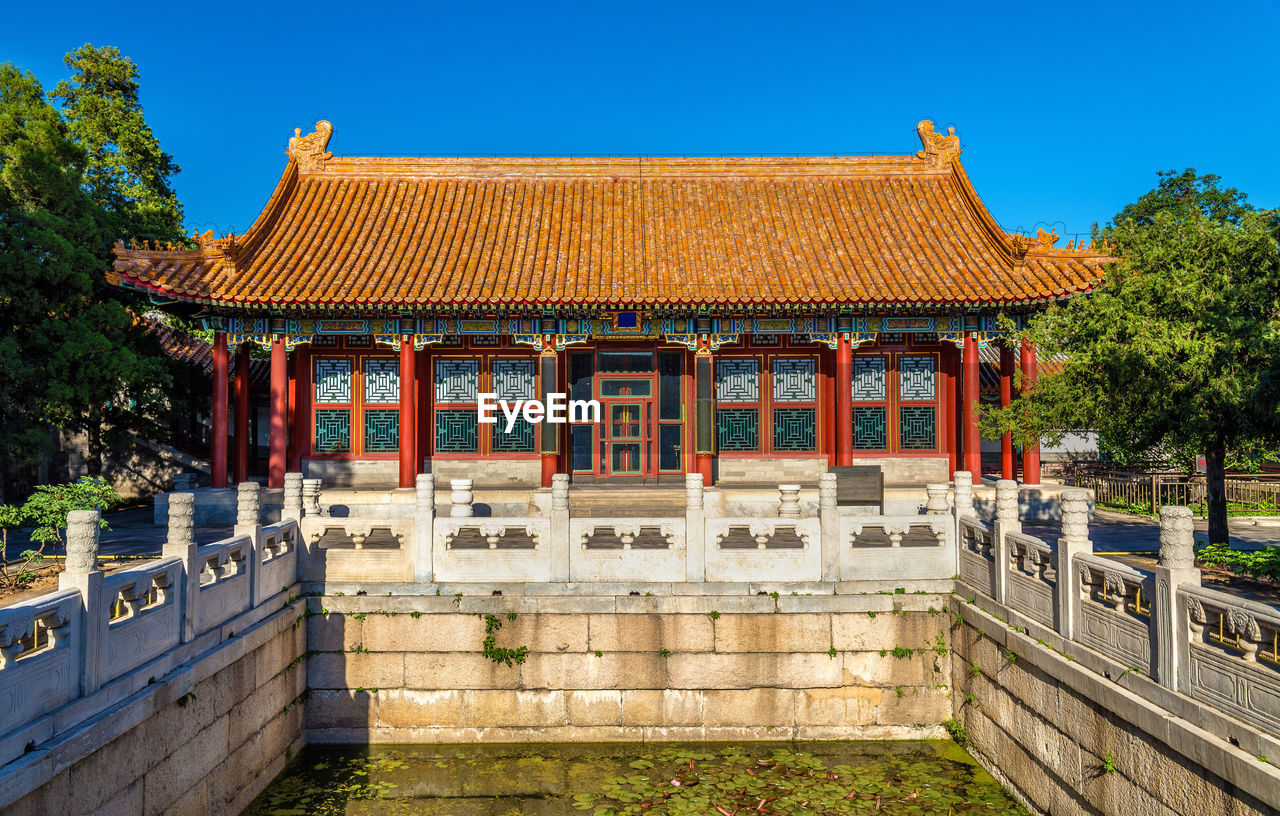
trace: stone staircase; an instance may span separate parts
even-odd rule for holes
[[[654,486],[632,487],[611,485],[589,486],[571,486],[569,495],[570,515],[577,518],[594,517],[662,517],[683,516],[685,512],[685,491],[683,486]]]

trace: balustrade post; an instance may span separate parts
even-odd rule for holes
[[[473,479],[452,479],[450,483],[451,489],[451,498],[450,517],[472,517],[474,513],[473,500],[474,502]]]
[[[258,568],[261,542],[261,506],[260,485],[256,482],[241,482],[237,487],[237,520],[232,532],[235,537],[246,536],[250,539],[249,551],[246,555],[249,571],[250,597],[255,605],[259,594],[259,572]]]
[[[686,478],[686,579],[690,582],[701,582],[705,580],[705,566],[706,560],[705,539],[704,477],[702,473],[687,473]]]
[[[972,476],[970,472],[961,470],[953,473],[952,485],[953,489],[952,507],[953,515],[954,539],[956,543],[956,560],[953,574],[960,574],[959,554],[961,550],[960,543],[964,540],[960,526],[960,519],[964,517],[975,517],[976,513],[973,502],[973,487]]]
[[[801,514],[801,508],[799,502],[799,493],[802,485],[796,484],[779,484],[778,487],[780,500],[778,514],[782,518],[799,518]]]
[[[419,582],[428,582],[433,579],[432,544],[433,540],[435,512],[435,489],[433,476],[429,474],[417,474],[415,480],[415,526],[413,564],[414,581]]]
[[[323,481],[319,478],[304,478],[302,481],[302,502],[304,515],[321,515],[320,500],[320,494]]]
[[[170,495],[168,507],[168,530],[165,542],[162,547],[162,557],[178,557],[183,565],[183,584],[177,591],[177,601],[181,610],[181,640],[186,643],[194,637],[195,605],[198,593],[200,566],[197,562],[196,542],[194,536],[194,495],[190,493],[175,493]]]
[[[1075,639],[1080,595],[1078,584],[1079,578],[1075,568],[1074,560],[1077,553],[1091,553],[1093,548],[1089,536],[1088,524],[1089,512],[1089,494],[1087,490],[1069,487],[1061,492],[1061,504],[1062,526],[1055,552],[1055,595],[1057,632],[1068,639]]]
[[[951,507],[947,497],[951,489],[950,485],[943,483],[941,484],[926,484],[927,501],[924,509],[926,515],[950,515]]]
[[[99,510],[76,510],[69,513],[67,519],[67,546],[63,572],[58,575],[58,590],[76,589],[80,596],[79,620],[70,622],[74,632],[80,636],[72,641],[69,684],[71,693],[81,696],[89,695],[101,685],[100,654],[107,627],[106,611],[102,603],[103,575],[98,565],[100,514]]]
[[[1160,508],[1160,552],[1158,565],[1154,568],[1155,597],[1150,605],[1153,628],[1152,640],[1156,666],[1156,680],[1163,686],[1189,694],[1190,637],[1184,614],[1180,609],[1178,590],[1185,585],[1199,586],[1201,582],[1200,570],[1195,567],[1193,516],[1190,507],[1166,506]]]
[[[282,520],[289,519],[300,521],[302,517],[302,486],[303,478],[300,472],[287,472],[284,477]]]
[[[554,473],[551,477],[550,554],[551,582],[568,582],[571,578],[572,543],[570,537],[569,475],[565,473]]]
[[[824,473],[819,476],[819,508],[822,578],[823,582],[835,582],[840,581],[839,566],[841,542],[840,537],[840,519],[837,501],[837,475],[833,473]]]
[[[1018,509],[1018,484],[1012,480],[1001,479],[996,482],[996,514],[993,539],[996,572],[993,590],[996,602],[1007,603],[1009,574],[1012,567],[1011,546],[1006,535],[1021,533]]]

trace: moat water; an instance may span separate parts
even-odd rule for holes
[[[946,816],[950,814],[1027,814],[1003,789],[954,742],[846,742],[674,744],[309,746],[251,804],[243,816],[475,816],[671,814],[681,816],[883,814],[897,816]]]

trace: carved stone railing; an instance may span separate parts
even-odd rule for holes
[[[1270,732],[1280,734],[1280,610],[1219,591],[1195,586],[1185,586],[1179,592],[1179,612],[1189,644],[1185,687],[1180,690],[1196,699],[1227,711]]]
[[[1074,579],[1079,606],[1076,635],[1078,641],[1122,664],[1149,674],[1154,674],[1151,628],[1151,606],[1155,587],[1153,574],[1098,556],[1080,554],[1076,556]]]
[[[0,609],[0,709],[0,765],[9,762],[61,730],[99,714],[190,659],[219,646],[224,640],[281,609],[278,600],[296,591],[298,523],[292,516],[266,528],[258,527],[258,486],[249,484],[238,487],[238,518],[232,537],[201,546],[194,541],[194,496],[186,492],[169,496],[169,530],[160,558],[105,575],[98,565],[98,511],[72,511],[67,519],[67,555],[56,592]],[[74,718],[66,719],[67,706],[74,706]]]
[[[866,580],[881,581],[949,578],[954,573],[955,553],[955,526],[947,514],[905,516],[841,516],[840,521],[839,578],[845,581]]]
[[[523,515],[523,517],[453,517],[436,519],[432,535],[432,559],[437,580],[465,582],[493,581],[504,582],[547,582],[551,580],[550,533],[550,519]]]
[[[1030,535],[1019,533],[1007,533],[1006,538],[1010,560],[1006,586],[1006,603],[1018,608],[1046,627],[1056,628],[1057,608],[1055,598],[1058,582],[1055,547]]]
[[[300,524],[300,535],[306,543],[306,564],[302,571],[306,579],[345,582],[401,582],[413,580],[415,562],[413,544],[416,534],[417,520],[412,518],[388,518],[380,520],[365,518],[341,518],[306,516]]]
[[[203,631],[221,624],[249,608],[253,602],[251,571],[253,563],[253,540],[247,536],[238,536],[197,548],[198,580],[198,600],[196,606],[196,631]]]
[[[771,581],[820,581],[822,574],[819,518],[748,517],[706,518],[705,525],[705,580],[714,582]]]
[[[569,525],[570,551],[570,579],[575,582],[680,582],[687,579],[687,547],[686,520],[682,517],[653,517],[649,518],[571,518]]]
[[[981,593],[991,597],[995,596],[996,579],[995,572],[997,565],[996,560],[995,535],[991,526],[975,517],[961,516],[958,520],[958,530],[959,574],[962,580]]]
[[[62,590],[0,609],[0,698],[5,702],[0,708],[0,735],[7,735],[29,722],[59,707],[80,695],[80,656],[75,646],[81,642],[81,596],[76,590]],[[10,745],[8,740],[0,742],[0,762],[6,762],[22,753],[24,745]]]
[[[183,563],[179,558],[165,557],[105,576],[96,609],[89,610],[89,625],[98,631],[102,645],[98,674],[93,683],[95,687],[160,657],[181,643],[182,627],[182,607],[179,602],[183,578]]]

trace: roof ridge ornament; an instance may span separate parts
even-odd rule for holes
[[[934,131],[934,123],[929,120],[921,120],[917,126],[917,132],[921,140],[924,149],[917,153],[917,157],[925,159],[927,170],[946,170],[959,156],[961,152],[959,138],[955,134],[955,128],[949,126],[947,136]]]
[[[326,162],[334,156],[326,150],[333,128],[328,120],[320,120],[315,123],[316,131],[305,136],[302,135],[301,128],[295,128],[295,135],[288,139],[287,155],[297,160],[301,171],[314,172],[323,170]]]
[[[1056,242],[1061,237],[1054,231],[1047,232],[1042,229],[1037,229],[1036,248],[1041,251],[1051,250]]]

